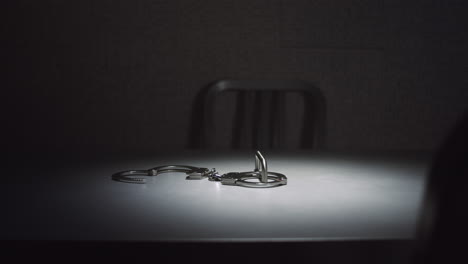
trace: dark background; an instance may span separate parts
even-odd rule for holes
[[[2,83],[2,148],[10,153],[94,153],[130,150],[163,152],[169,149],[181,149],[187,146],[189,124],[194,96],[209,83],[219,79],[300,79],[316,84],[321,88],[327,100],[328,121],[326,146],[332,150],[435,150],[468,105],[467,36],[466,1],[446,0],[431,1],[375,0],[356,1],[334,0],[309,1],[303,0],[240,0],[114,1],[99,1],[17,0],[4,5],[2,61],[6,67],[6,77]]]

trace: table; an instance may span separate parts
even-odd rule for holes
[[[254,164],[254,152],[229,152],[219,153],[194,151],[174,154],[137,157],[104,158],[97,162],[82,162],[50,165],[55,169],[31,178],[30,182],[16,182],[1,185],[7,212],[0,221],[1,240],[113,241],[192,242],[268,242],[372,240],[412,239],[415,235],[429,161],[428,155],[415,155],[392,153],[383,155],[369,154],[364,155],[303,152],[280,153],[263,151],[270,170],[285,174],[288,178],[288,184],[277,188],[259,189],[223,185],[205,180],[185,180],[185,174],[169,173],[149,178],[147,184],[131,184],[112,181],[111,176],[114,172],[131,169],[147,169],[158,165],[175,164],[185,164],[210,168],[214,167],[221,172],[253,170]]]

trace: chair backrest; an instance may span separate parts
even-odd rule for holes
[[[230,147],[235,149],[244,148],[254,149],[275,148],[285,148],[285,136],[288,130],[300,130],[299,148],[320,149],[324,148],[325,134],[325,120],[326,112],[325,99],[319,88],[305,82],[296,80],[291,81],[281,80],[220,80],[211,84],[198,95],[196,103],[204,108],[200,110],[201,115],[195,123],[202,129],[199,138],[198,148],[213,148],[217,146],[213,139],[219,132],[214,120],[217,114],[216,103],[221,95],[225,93],[234,93],[236,102],[233,120]],[[298,94],[303,100],[302,127],[287,127],[288,120],[286,108],[286,98],[287,94]]]

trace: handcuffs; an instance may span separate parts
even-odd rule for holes
[[[218,173],[215,168],[211,169],[199,167],[183,165],[168,165],[155,167],[147,170],[129,170],[116,173],[112,175],[112,179],[120,182],[142,184],[146,183],[146,179],[141,177],[134,177],[137,176],[155,176],[161,173],[172,172],[182,172],[187,174],[186,180],[200,180],[206,178],[210,181],[217,181],[224,185],[232,185],[255,188],[266,188],[275,187],[287,184],[287,177],[281,173],[273,172],[269,172],[267,169],[267,163],[265,159],[258,150],[255,155],[255,167],[254,171],[244,172],[231,172],[224,174]]]

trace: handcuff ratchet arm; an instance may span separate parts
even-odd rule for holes
[[[260,182],[265,183],[269,182],[268,181],[268,173],[266,160],[259,151],[256,151],[255,160],[255,172],[259,172],[260,174]]]

